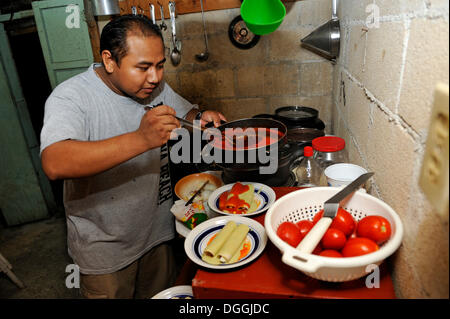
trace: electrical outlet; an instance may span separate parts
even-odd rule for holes
[[[419,181],[420,186],[430,202],[435,209],[443,218],[448,219],[449,209],[449,86],[441,83],[439,83],[436,88],[435,92],[434,103],[426,145],[426,149],[422,165],[421,173]]]

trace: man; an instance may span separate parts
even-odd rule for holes
[[[180,126],[175,116],[183,117],[188,120],[201,119],[203,124],[213,121],[217,127],[221,120],[226,120],[222,114],[212,111],[199,112],[187,101],[178,95],[163,80],[164,58],[164,46],[160,30],[144,16],[122,16],[110,22],[104,27],[101,37],[102,64],[93,64],[87,71],[68,80],[56,87],[46,102],[43,128],[41,134],[41,158],[44,171],[51,180],[64,179],[64,202],[66,211],[69,254],[80,268],[82,295],[87,298],[148,298],[173,284],[175,275],[174,258],[167,242],[174,238],[173,216],[170,212],[172,201],[159,195],[161,160],[167,156],[166,143],[172,130]]]

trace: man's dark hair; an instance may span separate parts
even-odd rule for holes
[[[160,28],[147,17],[142,15],[125,15],[118,17],[108,23],[102,30],[100,41],[100,54],[105,50],[110,51],[113,58],[119,66],[122,58],[126,55],[128,50],[127,43],[127,36],[131,34],[137,35],[141,35],[146,37],[155,36],[159,37],[164,45],[162,34]]]

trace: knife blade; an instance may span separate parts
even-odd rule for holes
[[[192,203],[195,198],[203,189],[209,181],[207,179],[203,184],[190,199],[186,202],[185,206],[187,206]]]

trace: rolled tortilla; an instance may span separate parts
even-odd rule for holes
[[[219,251],[224,244],[227,239],[233,232],[237,227],[236,223],[234,221],[230,221],[220,230],[216,236],[211,242],[205,249],[203,255],[207,256],[208,257],[212,257],[216,256]]]
[[[249,231],[249,227],[245,224],[241,224],[237,226],[231,234],[229,238],[223,245],[218,254],[219,260],[223,263],[229,262],[238,249],[240,248],[247,235]]]
[[[228,192],[228,197],[225,204],[224,211],[235,214],[240,214],[247,213],[251,207],[254,201],[254,185],[252,184],[244,185],[238,182],[233,185],[232,189]]]

